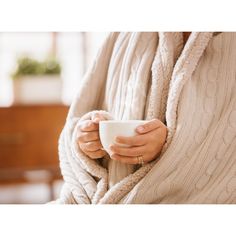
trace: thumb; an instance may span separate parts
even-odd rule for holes
[[[155,129],[159,128],[164,124],[161,121],[157,119],[152,119],[154,120],[151,120],[144,124],[137,127],[137,129],[136,129],[138,133],[143,134],[151,131]]]

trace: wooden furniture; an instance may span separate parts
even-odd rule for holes
[[[4,108],[0,108],[0,184],[4,184],[30,182],[45,182],[49,184],[51,191],[51,198],[53,198],[53,193],[52,184],[55,179],[61,178],[59,166],[58,151],[58,139],[65,122],[68,110],[68,107],[63,105],[37,105],[33,106],[15,106]]]

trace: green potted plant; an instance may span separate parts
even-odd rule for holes
[[[61,73],[61,67],[58,61],[54,58],[48,58],[43,61],[39,61],[35,59],[28,57],[22,57],[17,60],[17,65],[15,70],[12,75],[13,82],[14,98],[14,103],[32,104],[33,103],[57,103],[61,102],[61,92],[62,88]]]

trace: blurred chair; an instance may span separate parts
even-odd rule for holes
[[[47,183],[50,190],[50,200],[54,199],[53,192],[53,181],[61,178],[59,166],[58,151],[58,139],[64,125],[69,107],[62,105],[28,105],[26,106],[11,106],[13,107],[0,108],[0,185],[24,183]]]

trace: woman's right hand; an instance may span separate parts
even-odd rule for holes
[[[100,140],[99,133],[99,121],[103,120],[107,120],[106,119],[102,114],[96,113],[91,113],[91,112],[86,114],[80,119],[78,127],[78,137],[77,135],[78,144],[81,150],[92,159],[96,159],[104,157],[107,153],[103,148],[103,147]]]

